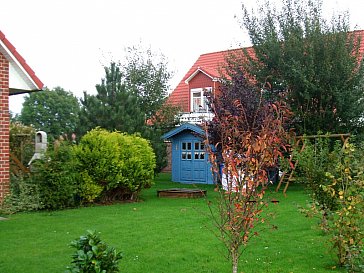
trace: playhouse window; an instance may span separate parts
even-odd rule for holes
[[[195,142],[195,147],[194,145],[195,148],[193,149],[198,150],[204,150],[204,143],[200,142]]]
[[[191,89],[191,112],[207,112],[208,110],[207,104],[206,101],[206,96],[204,96],[204,92],[207,90],[211,90],[211,87],[207,88],[201,88]]]
[[[191,160],[192,159],[192,155],[191,152],[182,152],[182,160]]]
[[[194,147],[194,159],[197,160],[204,160],[205,158],[204,143],[200,142],[195,142]]]
[[[205,158],[205,153],[203,152],[195,152],[194,155],[194,159],[197,160],[204,160]]]
[[[190,151],[192,148],[192,143],[190,142],[182,142],[182,150],[186,150]]]
[[[181,156],[182,160],[191,160],[192,158],[192,151],[191,153],[192,147],[192,143],[190,142],[182,142],[182,151]]]

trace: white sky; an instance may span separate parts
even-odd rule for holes
[[[128,0],[3,0],[1,4],[0,19],[0,29],[17,49],[44,84],[51,89],[58,86],[71,91],[78,97],[82,97],[85,90],[90,94],[96,94],[95,85],[99,83],[104,76],[103,65],[108,65],[110,60],[121,61],[126,47],[141,44],[146,48],[151,47],[152,51],[163,53],[169,62],[169,68],[175,75],[170,82],[172,90],[201,54],[250,45],[247,35],[240,27],[238,20],[241,16],[241,3],[243,2],[252,7],[258,0]],[[359,29],[364,29],[364,0],[323,0],[325,12],[329,16],[336,10],[342,11],[349,10],[351,23]],[[10,111],[20,113],[23,98],[18,95],[10,98]]]

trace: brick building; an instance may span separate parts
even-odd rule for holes
[[[10,178],[9,149],[9,126],[10,122],[9,107],[9,96],[43,90],[43,84],[23,58],[0,30],[0,201],[1,203],[4,197],[9,191]]]

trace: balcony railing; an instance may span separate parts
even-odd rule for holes
[[[180,117],[180,123],[185,123],[200,124],[205,121],[211,121],[214,116],[214,114],[210,112],[190,112],[188,113],[183,113]]]

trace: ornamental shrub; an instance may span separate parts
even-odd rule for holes
[[[0,206],[0,213],[8,214],[12,214],[17,212],[26,211],[31,211],[43,209],[43,205],[41,201],[39,190],[38,186],[30,182],[29,176],[19,176],[11,175],[10,186],[10,194],[5,197],[4,202]]]
[[[130,135],[118,132],[109,132],[106,130],[98,128],[92,130],[82,137],[79,144],[74,149],[74,154],[77,164],[77,169],[80,174],[79,194],[83,202],[93,202],[97,200],[105,202],[116,200],[135,199],[143,188],[150,187],[154,177],[155,159],[155,155],[148,141],[137,135]]]
[[[352,144],[346,143],[339,160],[334,168],[325,175],[332,181],[329,185],[325,186],[324,190],[337,200],[337,208],[330,222],[330,229],[332,236],[331,240],[341,266],[345,266],[349,272],[363,272],[364,268],[364,202],[364,179],[363,152]]]
[[[33,127],[24,125],[18,122],[10,122],[10,131],[9,139],[10,145],[10,150],[13,156],[14,156],[26,167],[32,157],[34,153],[34,147],[35,149],[34,140],[36,131]]]
[[[328,219],[332,213],[332,212],[336,210],[338,205],[336,199],[331,194],[324,190],[324,186],[330,184],[330,180],[327,176],[326,173],[334,169],[339,157],[338,153],[340,153],[342,144],[339,142],[333,144],[328,137],[324,138],[319,138],[314,141],[307,139],[303,140],[304,148],[301,152],[301,147],[297,147],[294,151],[294,158],[298,160],[298,167],[295,174],[298,181],[306,184],[308,190],[312,198],[312,209],[317,215],[321,215],[321,227],[324,231],[328,231]]]
[[[92,231],[87,231],[86,235],[82,236],[77,240],[71,241],[71,247],[75,248],[76,252],[72,256],[72,266],[67,267],[67,273],[75,273],[79,272],[90,273],[115,273],[120,272],[118,265],[119,261],[122,257],[122,254],[115,249],[108,246],[105,242],[101,241],[100,236],[96,232]]]
[[[304,150],[295,156],[299,161],[299,165],[298,174],[302,176],[297,178],[306,180],[313,198],[313,204],[312,208],[314,213],[320,213],[323,217],[322,226],[331,236],[332,245],[337,255],[340,266],[345,266],[349,272],[363,272],[364,248],[364,233],[363,229],[364,223],[364,163],[363,159],[364,152],[348,142],[343,146],[340,142],[330,148],[330,144],[328,140],[319,139],[312,143],[306,140]]]
[[[77,205],[76,198],[77,189],[76,185],[79,175],[76,171],[73,158],[72,147],[68,141],[61,141],[54,148],[50,147],[43,158],[32,163],[31,170],[31,175],[29,178],[29,183],[36,185],[39,192],[42,207],[46,209],[60,209]]]

